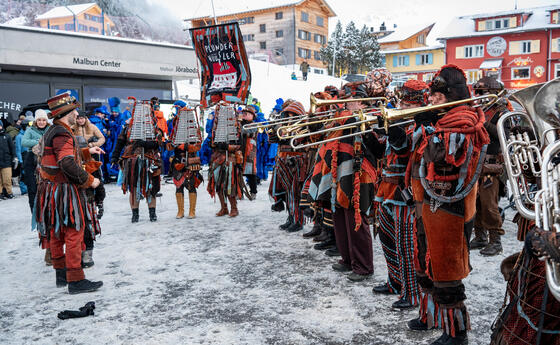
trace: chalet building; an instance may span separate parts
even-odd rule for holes
[[[54,8],[36,17],[35,22],[39,27],[51,29],[84,33],[95,34],[110,36],[115,32],[115,25],[108,16],[104,14],[102,9],[95,3],[82,4],[67,6],[62,6]]]
[[[283,65],[293,65],[295,69],[306,59],[313,73],[326,73],[326,68],[320,57],[320,48],[326,45],[328,36],[328,19],[335,16],[334,12],[325,0],[303,0],[297,1],[293,0],[285,1],[279,0],[270,3],[270,7],[249,10],[240,6],[235,9],[235,2],[228,4],[226,12],[216,8],[216,18],[218,23],[239,22],[246,49],[250,57],[269,61]],[[214,19],[212,15],[208,15],[195,18],[187,19],[193,28],[205,26],[214,24]]]
[[[394,79],[416,79],[428,82],[432,79],[434,74],[444,64],[445,60],[444,46],[442,44],[428,45],[427,39],[434,25],[434,23],[428,25],[424,24],[400,28],[396,28],[395,31],[379,39],[381,52],[385,59],[385,66],[392,74]]]
[[[443,33],[440,39],[444,41],[446,46],[446,61],[461,67],[466,71],[469,84],[473,83],[481,77],[487,75],[494,75],[503,82],[508,89],[518,89],[560,77],[560,5],[534,8],[458,17],[452,23]]]

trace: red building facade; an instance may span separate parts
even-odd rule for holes
[[[493,75],[503,82],[508,89],[518,89],[560,77],[560,24],[558,19],[560,8],[555,7],[539,8],[457,18],[458,22],[446,32],[446,37],[440,38],[446,42],[446,62],[458,65],[466,71],[470,85],[485,75]]]

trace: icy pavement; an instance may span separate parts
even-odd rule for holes
[[[128,199],[115,185],[107,186],[106,210],[102,222],[102,235],[98,237],[93,257],[96,265],[86,270],[86,278],[105,281],[99,292],[70,296],[66,289],[56,288],[53,268],[44,266],[43,253],[37,246],[37,234],[29,230],[30,217],[26,196],[0,202],[0,344],[357,344],[426,344],[440,335],[439,331],[417,333],[406,330],[406,321],[417,316],[417,310],[405,312],[393,311],[390,306],[397,298],[371,294],[371,287],[386,280],[386,268],[378,239],[374,243],[375,274],[371,280],[352,284],[341,274],[333,271],[329,266],[336,261],[311,248],[314,243],[301,237],[301,232],[290,234],[277,229],[285,219],[285,213],[271,213],[267,194],[268,186],[266,182],[260,186],[257,201],[239,201],[240,216],[234,219],[214,217],[219,207],[205,192],[205,186],[200,186],[196,220],[175,220],[176,208],[173,184],[162,185],[163,197],[158,200],[158,222],[149,223],[146,203],[140,206],[140,224],[131,226]],[[474,270],[466,282],[469,308],[473,330],[470,334],[470,344],[489,344],[490,326],[502,304],[505,286],[499,268],[501,260],[519,249],[513,224],[505,221],[504,254],[490,258],[481,257],[476,251],[470,254]],[[64,309],[77,309],[89,301],[96,301],[95,316],[62,321],[55,316]]]

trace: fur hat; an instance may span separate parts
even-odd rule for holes
[[[487,92],[493,93],[497,93],[503,90],[504,88],[504,84],[500,81],[495,78],[496,77],[485,76],[480,79],[473,85],[473,89],[475,93],[479,93],[481,94]]]
[[[95,109],[94,110],[94,114],[97,113],[101,113],[106,115],[109,116],[111,115],[107,109],[106,106],[102,105],[104,106],[99,107]]]
[[[47,114],[49,119],[53,119],[60,118],[66,115],[76,108],[80,107],[80,103],[76,99],[75,97],[71,96],[70,92],[66,92],[55,96],[47,100],[47,103],[51,114]]]
[[[427,105],[427,97],[429,90],[429,86],[425,82],[418,80],[412,79],[405,82],[402,87],[401,92],[402,97],[401,102],[409,104],[417,104],[421,106]]]
[[[435,75],[431,83],[429,84],[431,93],[439,92],[445,95],[448,101],[455,101],[470,98],[470,92],[467,85],[467,79],[464,71],[456,65],[449,64],[443,66]]]
[[[296,101],[293,101],[289,103],[289,105],[284,108],[282,112],[290,112],[297,115],[305,115],[305,111],[304,107],[300,102]]]

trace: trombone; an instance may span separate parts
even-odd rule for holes
[[[331,120],[336,120],[359,116],[359,121],[352,123],[312,132],[291,136],[291,146],[295,149],[299,149],[349,137],[368,133],[370,130],[366,129],[366,125],[372,125],[377,124],[377,116],[366,113],[360,112],[356,115],[347,116],[333,119]],[[385,131],[388,132],[389,127],[401,125],[412,122],[415,115],[424,112],[442,110],[437,116],[443,116],[446,112],[444,109],[474,102],[479,102],[473,105],[473,108],[485,107],[492,102],[496,102],[498,96],[494,94],[479,96],[457,101],[454,101],[441,104],[407,109],[390,109],[385,106],[380,107],[380,111],[379,115],[383,118]],[[342,136],[337,136],[313,143],[295,145],[295,141],[299,139],[312,136],[347,129],[356,128],[360,126],[360,131]],[[317,122],[328,122],[326,120]],[[302,126],[308,124],[301,124]],[[355,100],[360,101],[360,99]]]

